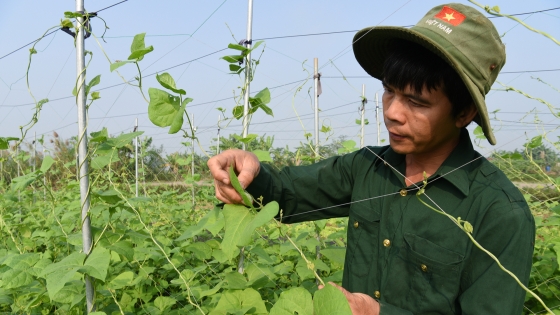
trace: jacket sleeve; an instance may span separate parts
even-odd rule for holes
[[[504,267],[515,274],[523,284],[527,286],[531,270],[535,233],[535,222],[524,199],[516,201],[502,202],[491,205],[479,224],[478,232],[476,225],[473,236],[483,247],[495,255]],[[462,275],[461,288],[462,293],[458,300],[462,310],[462,314],[468,315],[475,314],[521,314],[526,293],[512,277],[502,270],[488,255],[478,248],[473,246]]]
[[[276,170],[270,165],[262,164],[259,174],[246,189],[256,198],[263,197],[263,202],[277,201],[282,209],[282,223],[291,223],[337,217],[348,216],[353,184],[353,168],[362,155],[358,152],[330,158],[308,166],[299,166],[285,167],[280,170]]]

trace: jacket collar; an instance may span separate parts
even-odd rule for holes
[[[468,196],[470,184],[469,177],[469,170],[472,168],[465,164],[469,163],[479,155],[473,148],[470,137],[465,127],[461,132],[459,143],[435,173],[428,180],[442,179],[445,180],[457,188],[464,196]],[[404,185],[404,179],[398,172],[405,174],[406,170],[405,155],[394,152],[390,146],[381,156],[386,161],[392,165],[397,170],[391,169]]]

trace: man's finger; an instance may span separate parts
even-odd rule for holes
[[[230,183],[229,178],[229,174],[227,171],[227,165],[228,167],[227,159],[224,159],[220,157],[216,156],[208,160],[207,164],[211,173],[215,180],[221,182],[226,185]]]

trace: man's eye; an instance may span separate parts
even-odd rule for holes
[[[420,107],[423,105],[416,102],[412,101],[414,100],[409,100],[410,104],[415,107]]]

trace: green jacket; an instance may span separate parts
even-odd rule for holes
[[[263,196],[265,202],[277,200],[283,210],[283,222],[288,223],[348,216],[348,232],[343,281],[343,287],[352,292],[366,293],[380,301],[381,314],[493,314],[521,314],[525,293],[513,279],[499,268],[495,262],[473,244],[466,234],[447,217],[437,213],[419,202],[416,195],[418,189],[413,186],[406,187],[404,181],[405,167],[404,156],[394,152],[389,146],[365,148],[347,155],[330,158],[310,166],[284,168],[279,172],[266,165],[262,165],[260,172],[247,190],[256,197]],[[528,283],[532,260],[535,234],[534,219],[522,195],[503,173],[473,149],[468,133],[464,130],[459,144],[434,175],[430,176],[423,200],[432,205],[427,196],[453,217],[468,221],[474,228],[472,235],[481,245],[498,257],[504,267],[513,272],[524,284]]]

